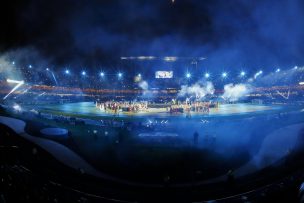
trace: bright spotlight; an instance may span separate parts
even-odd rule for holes
[[[174,56],[166,56],[168,57],[164,57],[164,61],[171,62],[175,62],[178,58]]]
[[[16,105],[13,105],[13,109],[16,111],[21,111],[22,110],[20,106],[18,104],[14,104]]]
[[[32,65],[29,65],[28,68],[32,68]]]
[[[46,68],[46,71],[49,71],[49,68]]]
[[[140,60],[144,60],[148,58],[145,56],[138,56],[137,58]]]
[[[141,77],[141,74],[138,74],[138,77]]]
[[[10,83],[24,84],[24,81],[19,81],[15,80],[7,79],[7,82]]]
[[[83,71],[80,73],[84,76],[87,74],[85,73],[87,72]]]
[[[209,73],[205,73],[205,78],[209,78],[210,76],[210,74]]]
[[[243,71],[241,71],[240,76],[243,77],[247,74]]]
[[[100,75],[102,77],[104,77],[105,73],[104,75],[104,72],[101,72]]]
[[[186,76],[187,78],[191,78],[191,74],[189,73],[187,73]]]
[[[298,66],[296,66],[295,65],[294,70],[297,70],[298,68]]]
[[[15,65],[15,61],[12,61],[12,65]]]
[[[279,67],[278,70],[277,68],[275,72],[277,73],[281,71]]]
[[[69,74],[70,72],[67,68],[65,71],[65,74]]]
[[[122,73],[118,73],[118,78],[121,78],[122,77]]]
[[[227,77],[227,73],[225,72],[222,73],[222,78],[226,78]]]
[[[20,81],[8,79],[7,80],[8,83],[13,83],[17,84],[7,95],[3,98],[4,100],[11,94],[21,86],[24,84],[24,81]]]

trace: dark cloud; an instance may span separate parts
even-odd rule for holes
[[[163,56],[167,55],[190,56],[205,56],[209,58],[201,66],[210,69],[225,69],[247,67],[248,69],[267,68],[291,66],[304,63],[302,55],[304,48],[304,28],[303,1],[299,0],[281,1],[255,1],[239,0],[231,1],[209,0],[176,0],[175,5],[168,1],[150,1],[136,0],[132,1],[116,0],[106,1],[54,0],[52,1],[10,1],[8,6],[1,8],[1,22],[4,26],[0,35],[1,49],[3,51],[25,47],[33,47],[51,63],[61,66],[65,65],[97,67],[101,66],[122,65],[118,58],[123,55],[150,55]]]

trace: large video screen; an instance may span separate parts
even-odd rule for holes
[[[156,71],[155,74],[155,78],[173,78],[173,71]]]

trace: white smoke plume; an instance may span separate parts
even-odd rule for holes
[[[149,86],[148,82],[144,81],[140,81],[142,82],[139,82],[138,86],[143,90],[143,95],[148,96],[146,95],[150,92],[148,90]]]
[[[203,98],[207,95],[214,94],[215,89],[214,88],[213,84],[211,82],[207,82],[203,84],[202,84],[198,82],[191,86],[185,85],[181,86],[181,89],[178,95],[179,96],[181,97],[186,96],[194,96],[198,99],[202,99]]]
[[[226,84],[224,87],[224,94],[222,96],[223,99],[233,102],[238,101],[239,99],[243,97],[247,94],[251,92],[252,90],[251,86],[250,86],[246,84],[235,84],[229,83],[231,84]]]
[[[11,61],[8,60],[5,55],[1,55],[0,58],[0,74],[4,79],[11,78],[9,79],[22,80],[21,73],[14,68],[14,66]]]
[[[35,63],[35,67],[36,73],[43,70],[44,72],[46,67],[49,67],[49,61],[43,57],[41,55],[35,48],[29,47],[25,47],[17,49],[11,50],[10,50],[0,54],[0,76],[4,78],[5,79],[24,80],[23,76],[23,72],[21,70],[22,66],[29,65],[29,64],[34,65]],[[39,79],[40,77],[37,73],[33,76]],[[44,68],[39,68],[42,67]]]
[[[146,81],[142,81],[139,83],[139,87],[144,90],[148,90],[148,86],[149,86],[147,82]]]

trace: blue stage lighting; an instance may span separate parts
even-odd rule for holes
[[[222,78],[226,78],[227,77],[227,73],[225,72],[222,73]]]
[[[190,73],[186,73],[186,77],[189,78],[191,78],[191,74]]]
[[[85,73],[87,72],[83,71],[80,73],[84,76],[87,74]]]
[[[205,78],[209,78],[210,76],[210,74],[209,73],[205,73]]]
[[[69,74],[70,72],[67,68],[65,71],[65,74]]]
[[[243,77],[247,74],[243,71],[241,71],[240,76]]]

